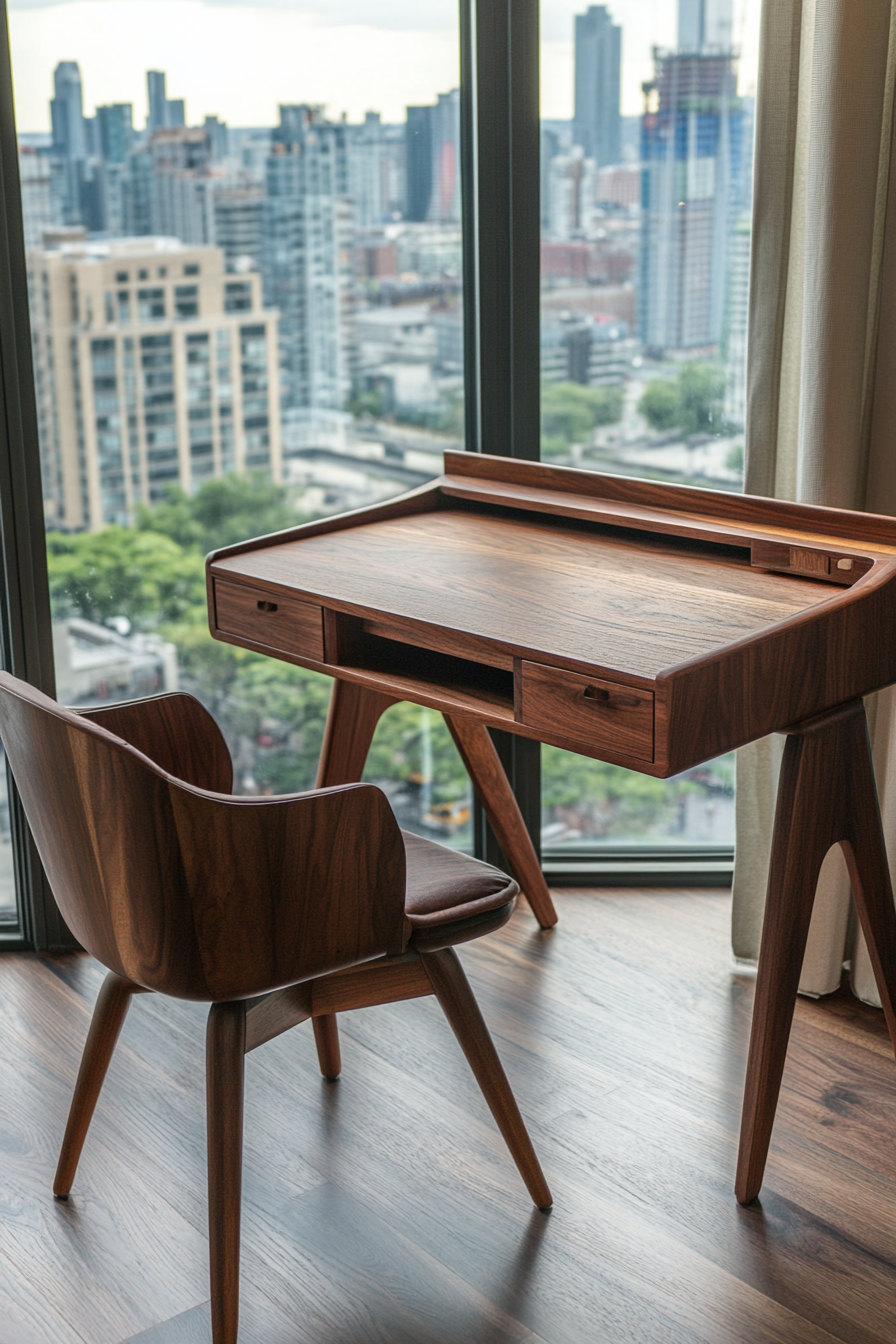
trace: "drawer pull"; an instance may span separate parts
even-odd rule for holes
[[[600,702],[607,702],[610,698],[610,694],[608,690],[590,685],[583,690],[583,696],[588,699]]]
[[[265,612],[275,612],[279,609],[277,603],[264,600],[259,600],[257,603],[258,610]]]

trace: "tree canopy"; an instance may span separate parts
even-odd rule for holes
[[[139,628],[152,629],[162,623],[180,620],[205,601],[204,563],[198,551],[187,551],[170,537],[153,531],[111,526],[99,532],[71,534],[53,533],[48,534],[48,563],[52,608],[57,619],[75,615],[100,623],[123,615]]]
[[[306,519],[292,506],[287,488],[271,483],[260,472],[245,476],[233,474],[204,483],[195,495],[189,495],[179,486],[169,486],[164,501],[153,507],[139,506],[137,529],[164,534],[184,548],[196,547],[204,556],[210,551],[255,536],[261,536],[297,525]]]
[[[638,410],[655,430],[662,432],[678,430],[685,436],[701,433],[719,433],[725,430],[724,411],[725,373],[718,365],[694,362],[683,365],[674,380],[654,379],[649,383],[638,404]]]
[[[587,387],[572,382],[542,383],[541,409],[542,447],[547,457],[567,451],[572,444],[587,442],[596,427],[617,422],[621,419],[625,395],[621,386]]]

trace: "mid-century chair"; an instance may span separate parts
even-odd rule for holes
[[[232,763],[220,730],[197,700],[180,693],[75,714],[7,673],[0,673],[0,732],[35,841],[63,915],[77,938],[109,971],[98,998],[77,1081],[54,1185],[57,1198],[68,1197],[91,1118],[132,994],[150,991],[211,1003],[207,1032],[207,1121],[212,1328],[214,1344],[236,1344],[238,1317],[244,1054],[300,1022],[312,1017],[323,1074],[333,1078],[340,1069],[336,1012],[435,993],[450,1022],[536,1206],[548,1208],[552,1197],[481,1014],[453,948],[505,924],[516,902],[517,884],[496,869],[400,831],[384,794],[372,785],[356,784],[273,798],[232,796]]]

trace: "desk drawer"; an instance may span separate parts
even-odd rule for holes
[[[550,666],[524,661],[521,665],[521,720],[526,726],[640,760],[652,761],[654,753],[654,693],[608,681],[576,674]]]
[[[322,610],[318,605],[274,594],[266,595],[263,590],[216,578],[214,582],[215,596],[216,628],[223,633],[246,639],[272,649],[322,662],[324,658]]]

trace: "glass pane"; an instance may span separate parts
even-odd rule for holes
[[[11,932],[17,929],[19,922],[19,916],[15,875],[15,867],[11,833],[8,784],[5,753],[0,745],[0,932]]]
[[[328,679],[209,639],[202,556],[215,547],[390,497],[440,474],[445,447],[464,447],[457,8],[452,0],[429,0],[420,15],[400,4],[375,8],[280,0],[241,5],[105,0],[101,17],[90,0],[36,6],[12,0],[11,25],[59,696],[65,703],[94,704],[180,687],[194,692],[215,714],[233,751],[238,791],[267,794],[312,785],[330,689]],[[467,782],[450,738],[417,710],[410,720],[395,711],[379,732],[368,773],[389,788],[410,825],[463,840]]]
[[[541,318],[542,456],[547,461],[607,472],[737,491],[742,488],[747,296],[749,273],[753,130],[760,0],[615,0],[592,6],[573,0],[542,0]],[[733,842],[733,788],[730,761],[717,762],[665,783],[545,748],[543,753],[545,842],[550,846],[724,844]]]

